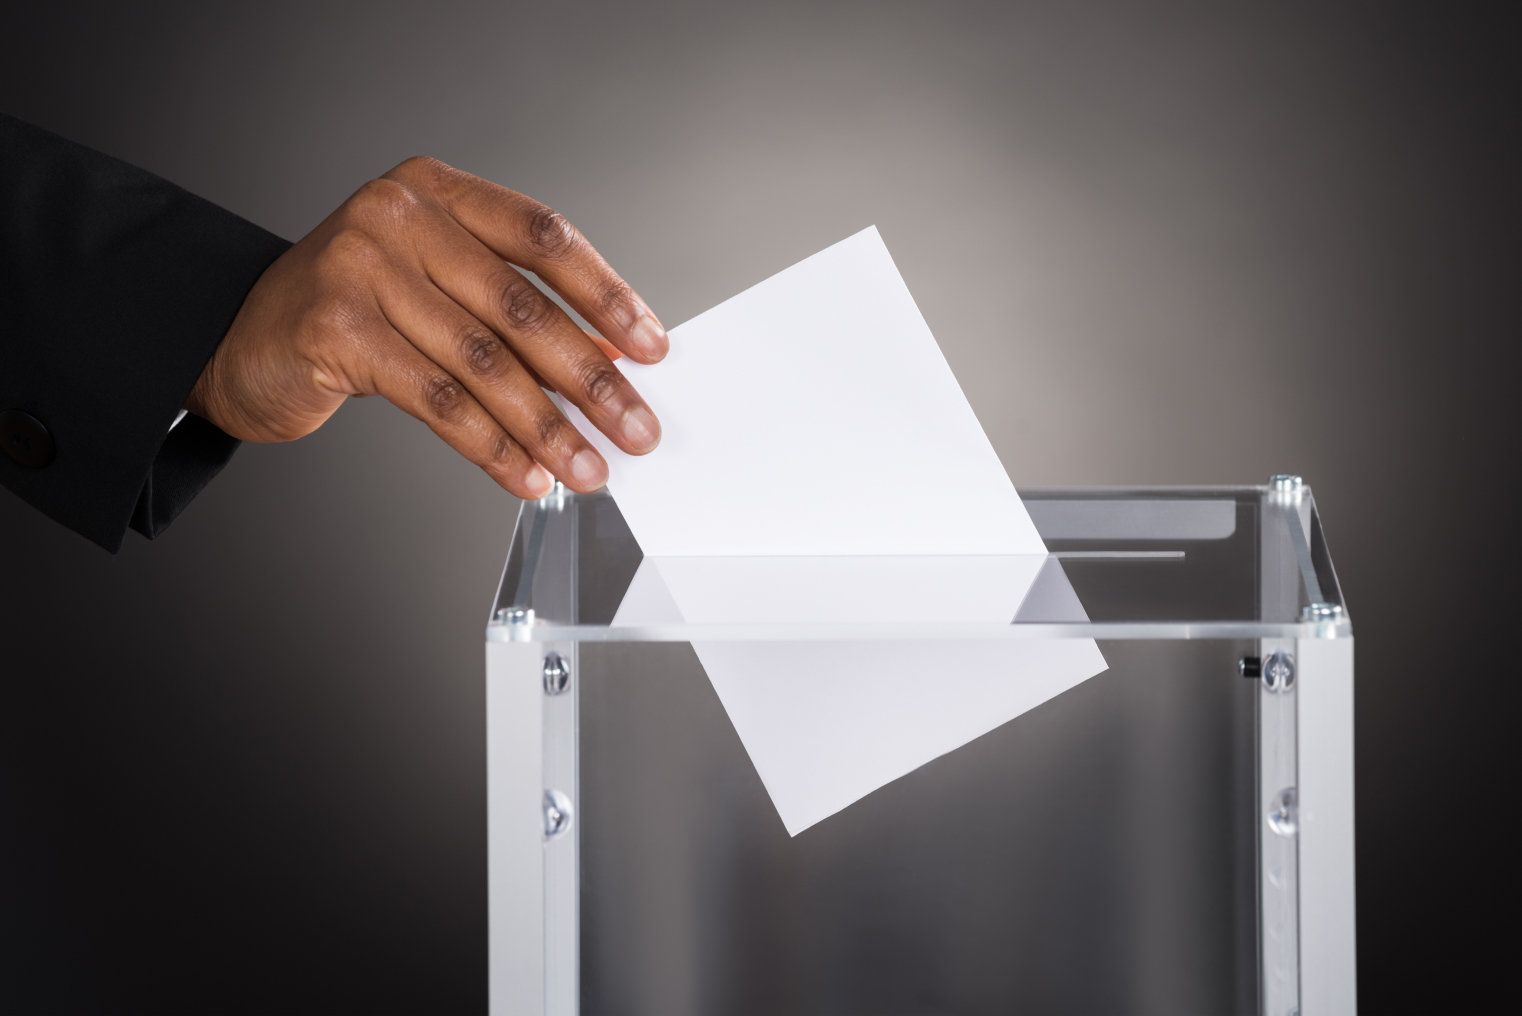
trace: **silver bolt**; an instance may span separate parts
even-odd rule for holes
[[[574,808],[568,796],[556,789],[547,789],[544,794],[543,805],[544,834],[546,841],[551,841],[559,838],[569,831],[574,817]]]
[[[1268,690],[1278,692],[1288,691],[1293,687],[1295,679],[1295,668],[1293,657],[1281,650],[1274,652],[1261,661],[1261,679]]]
[[[559,695],[566,691],[570,677],[570,668],[568,663],[561,654],[552,651],[545,656],[543,668],[543,678],[545,693],[551,696]]]
[[[1299,475],[1289,474],[1274,474],[1269,479],[1269,485],[1274,491],[1284,493],[1297,493],[1303,488],[1303,480]]]
[[[1288,837],[1296,837],[1298,830],[1298,814],[1297,791],[1295,787],[1289,787],[1280,791],[1271,802],[1271,808],[1266,817],[1267,823],[1273,832],[1281,836]]]
[[[513,607],[499,609],[496,614],[496,622],[501,625],[530,626],[534,624],[535,616],[532,608],[525,608]]]
[[[1309,622],[1330,622],[1334,623],[1343,617],[1343,609],[1340,605],[1328,603],[1319,602],[1306,605],[1302,611],[1302,620]]]
[[[564,508],[570,492],[563,482],[556,480],[550,490],[540,499],[540,503],[558,511]]]

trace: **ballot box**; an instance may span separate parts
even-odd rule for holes
[[[1019,492],[1049,554],[1039,562],[855,560],[833,562],[646,560],[612,496],[556,492],[522,506],[487,631],[490,1001],[492,1013],[925,1014],[1030,1012],[1340,1014],[1355,1012],[1352,630],[1309,485],[1280,475],[1262,486],[1034,489]],[[803,513],[871,513],[874,491],[805,492],[787,510]],[[923,526],[957,526],[955,487],[923,500]]]

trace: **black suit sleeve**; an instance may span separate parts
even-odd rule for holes
[[[0,482],[44,513],[114,553],[129,526],[155,537],[228,461],[238,442],[204,420],[189,416],[171,432],[169,428],[252,286],[290,243],[152,174],[0,114],[0,407],[10,454],[0,456]],[[43,466],[18,443],[30,434],[51,445],[51,459]],[[34,421],[48,432],[37,436]]]

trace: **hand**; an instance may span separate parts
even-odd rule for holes
[[[266,271],[253,288],[184,407],[244,441],[293,441],[318,428],[349,396],[381,395],[428,425],[440,437],[518,497],[537,498],[550,491],[555,476],[577,492],[597,490],[607,479],[607,463],[541,390],[548,387],[573,403],[620,448],[631,454],[648,453],[660,440],[659,422],[610,359],[622,353],[643,364],[658,362],[668,352],[668,336],[649,308],[565,218],[534,200],[430,159],[415,158],[364,186]],[[531,270],[606,337],[606,341],[583,330],[512,265]]]

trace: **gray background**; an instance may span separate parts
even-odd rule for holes
[[[0,108],[159,173],[294,240],[364,181],[412,154],[429,154],[547,201],[571,217],[671,326],[855,230],[876,223],[1016,484],[1255,482],[1291,470],[1313,483],[1358,632],[1358,838],[1361,998],[1365,1012],[1519,1011],[1517,667],[1518,446],[1515,422],[1519,19],[1515,5],[1390,4],[613,5],[53,5],[7,12],[0,38]],[[0,570],[0,1011],[480,1011],[485,1005],[481,627],[516,504],[412,420],[373,399],[348,406],[316,435],[287,446],[248,446],[163,538],[109,556],[3,495]],[[889,496],[935,495],[943,484],[916,469],[884,483]]]

